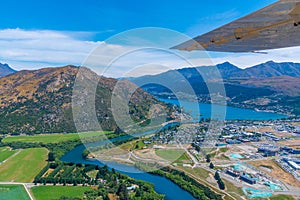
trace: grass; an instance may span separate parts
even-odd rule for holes
[[[29,136],[12,136],[6,137],[1,141],[5,143],[12,142],[32,142],[51,143],[57,143],[65,141],[73,140],[91,137],[98,136],[110,133],[112,132],[84,132],[86,133],[82,133],[58,134],[45,134]]]
[[[230,182],[226,180],[222,179],[226,186],[226,191],[233,196],[238,199],[243,199],[242,196],[246,196],[245,195],[242,189],[236,186]]]
[[[118,145],[119,148],[124,150],[127,151],[134,149],[136,141],[129,141],[131,142],[126,142],[120,145]]]
[[[47,200],[58,199],[63,196],[67,197],[76,198],[74,197],[83,198],[84,196],[84,192],[88,191],[92,191],[93,190],[89,187],[77,186],[36,186],[32,188],[31,187],[31,191],[36,200]]]
[[[223,154],[220,156],[220,159],[225,160],[229,160],[231,159],[227,156]]]
[[[187,175],[191,177],[195,180],[201,184],[202,184],[208,187],[214,191],[222,195],[224,194],[225,195],[224,198],[226,200],[233,199],[226,194],[218,189],[213,188],[211,183],[208,182],[207,179],[210,175],[208,175],[212,173],[206,170],[207,169],[199,168],[194,168],[178,166],[176,168],[181,171],[185,172]],[[235,199],[239,200],[242,198],[237,198]]]
[[[179,167],[181,170],[189,173],[199,178],[204,181],[206,181],[206,180],[209,176],[209,174],[210,172],[202,168],[195,168],[183,167]]]
[[[136,149],[134,150],[139,150],[144,148],[146,146],[142,140],[138,140],[138,142],[137,140],[134,148]]]
[[[18,199],[26,200],[30,200],[30,199],[23,185],[0,185],[0,200]]]
[[[210,156],[210,158],[214,158],[217,154],[217,151],[214,152],[209,154]]]
[[[226,147],[224,148],[220,148],[219,151],[223,153],[227,152],[229,150],[230,149]]]
[[[155,150],[156,155],[162,158],[171,162],[177,162],[190,161],[190,159],[186,154],[184,150],[174,150],[162,149],[158,149],[160,150]]]
[[[42,168],[46,166],[47,154],[47,150],[44,148],[33,148],[31,149],[26,149],[22,150],[16,155],[1,165],[0,166],[0,181],[5,181],[26,182],[32,182],[35,176],[39,173]]]
[[[291,196],[287,195],[277,195],[269,198],[271,199],[269,200],[294,200],[296,199]]]
[[[261,160],[257,161],[251,161],[247,163],[250,164],[256,167],[259,167],[263,165],[268,166],[270,167],[267,169],[271,169],[271,171],[262,169],[263,171],[271,176],[276,178],[286,183],[296,187],[300,187],[300,182],[291,174],[287,172],[282,168],[273,160]]]
[[[132,140],[134,141],[130,141],[122,144],[117,147],[126,151],[133,150],[140,150],[144,148],[142,147],[148,146],[144,144],[143,141],[144,140]]]
[[[96,178],[96,176],[98,172],[98,170],[94,170],[87,172],[87,175],[91,178]]]
[[[16,150],[12,150],[11,148],[7,147],[0,147],[0,162],[4,161],[5,160],[11,156],[15,153],[16,153]]]

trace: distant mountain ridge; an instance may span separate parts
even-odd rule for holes
[[[12,69],[8,64],[4,64],[0,63],[0,77],[8,75],[16,72],[16,70]]]
[[[277,63],[272,61],[268,61],[268,62],[257,65],[247,68],[243,69],[236,66],[228,62],[217,64],[216,68],[212,66],[204,66],[183,68],[174,70],[170,70],[156,75],[147,75],[135,78],[131,78],[128,80],[132,80],[135,82],[141,79],[154,78],[166,78],[170,79],[176,76],[174,72],[178,72],[186,78],[190,80],[190,79],[195,79],[195,77],[198,81],[202,78],[198,75],[204,74],[213,78],[218,76],[215,69],[217,68],[219,72],[223,79],[228,79],[251,78],[267,78],[279,76],[283,76],[300,77],[300,63],[286,62],[281,63]]]
[[[282,63],[278,63],[271,61],[264,63],[248,68],[245,69],[239,72],[232,74],[231,78],[237,77],[238,78],[243,78],[241,77],[248,78],[266,78],[279,76],[283,76],[300,77],[300,63],[286,62]]]
[[[215,66],[207,66],[183,68],[174,70],[170,70],[156,75],[150,75],[134,78],[130,78],[129,80],[141,86],[148,82],[149,83],[157,83],[166,86],[171,85],[169,86],[177,85],[175,90],[182,92],[186,91],[184,87],[179,85],[184,85],[183,83],[191,85],[196,94],[204,95],[209,93],[207,88],[205,82],[213,82],[216,84],[224,84],[227,96],[231,98],[246,96],[251,96],[255,97],[260,96],[269,95],[275,92],[282,94],[295,96],[300,95],[300,90],[298,86],[300,83],[300,63],[294,63],[290,62],[280,63],[270,61],[246,69],[242,69],[228,62],[222,63]],[[165,92],[171,93],[161,86],[152,84],[144,86],[144,89],[151,93],[156,95]]]
[[[300,77],[300,63],[286,62],[281,63],[277,63],[273,61],[267,61],[269,62],[259,64],[248,68],[243,69],[236,66],[228,62],[227,62],[215,65],[224,79],[228,79],[249,78],[268,78],[272,77],[283,76]],[[198,67],[196,68],[200,71],[206,71],[203,69],[208,67]]]

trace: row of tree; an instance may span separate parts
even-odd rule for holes
[[[217,181],[218,185],[221,190],[224,190],[225,189],[225,185],[220,176],[218,172],[219,171],[216,171],[214,176]]]
[[[221,200],[222,196],[213,192],[210,188],[206,186],[201,184],[183,172],[177,170],[173,168],[157,166],[149,164],[146,165],[141,163],[137,163],[137,167],[141,168],[143,170],[147,170],[151,173],[156,175],[163,176],[169,179],[183,189],[187,191],[193,195],[196,199],[205,200],[212,199],[217,200]]]
[[[102,167],[94,165],[87,165],[67,163],[57,163],[53,162],[48,164],[34,179],[34,183],[37,184],[39,183],[44,185],[51,184],[55,185],[59,184],[64,186],[72,184],[74,186],[80,185],[85,186],[97,186],[97,192],[87,192],[86,196],[88,196],[92,199],[97,199],[100,195],[104,199],[108,199],[108,194],[116,194],[119,199],[128,200],[141,200],[145,198],[151,200],[162,200],[165,196],[155,193],[153,185],[152,185],[143,181],[135,180],[127,176],[115,171],[114,169],[109,169],[106,165]],[[94,177],[90,177],[89,172],[98,171]],[[128,190],[128,186],[129,187],[133,185],[137,186],[132,190]],[[69,199],[65,197],[61,199]]]

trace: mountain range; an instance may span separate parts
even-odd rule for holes
[[[75,132],[76,130],[73,120],[72,109],[72,94],[74,84],[79,68],[74,66],[68,66],[53,68],[47,68],[36,70],[27,70],[19,71],[9,75],[0,78],[0,133],[4,134],[11,133],[22,133],[29,134],[48,133]],[[99,123],[104,130],[116,130],[117,126],[114,120],[110,106],[113,89],[117,81],[116,79],[101,77],[97,75],[86,67],[84,72],[81,76],[82,79],[89,79],[92,77],[98,79],[98,84],[95,97],[95,103],[96,115]],[[132,96],[130,100],[130,115],[133,120],[139,122],[148,118],[148,111],[152,104],[159,104],[167,109],[167,106],[163,103],[158,101],[154,97],[139,88]],[[122,81],[122,87],[127,88],[134,86],[130,81]],[[86,91],[84,89],[81,94],[79,101],[84,100]],[[91,122],[87,121],[85,125],[85,131],[89,130]],[[83,116],[87,113],[82,113]]]
[[[1,64],[0,62],[0,77],[8,75],[16,72],[17,71],[13,69],[7,64]]]
[[[176,70],[172,70],[156,75],[149,75],[120,81],[125,88],[135,87],[134,83],[138,85],[142,85],[142,89],[138,89],[130,99],[130,108],[129,112],[133,120],[137,122],[144,122],[149,116],[149,111],[151,105],[158,104],[162,106],[170,116],[173,108],[159,101],[152,96],[169,96],[173,94],[170,88],[182,94],[188,93],[187,84],[194,90],[196,94],[209,101],[210,90],[206,87],[208,82],[212,87],[219,87],[223,84],[226,91],[226,95],[234,105],[240,105],[240,103],[248,101],[256,102],[256,99],[274,96],[277,98],[273,102],[278,101],[278,95],[288,96],[279,100],[286,105],[294,104],[294,109],[300,111],[300,107],[298,99],[300,95],[300,64],[294,63],[276,63],[271,61],[246,69],[241,69],[228,62],[217,65],[218,73],[213,66],[207,66],[192,68],[184,68]],[[0,74],[5,76],[0,77],[0,133],[24,133],[29,134],[63,132],[75,132],[76,128],[73,121],[72,108],[72,94],[74,84],[79,68],[71,65],[53,68],[47,68],[36,70],[24,70],[16,72],[6,64],[0,64]],[[97,119],[101,126],[105,130],[115,130],[118,128],[113,116],[110,107],[112,94],[115,86],[118,81],[116,79],[101,77],[96,74],[87,68],[84,68],[86,73],[82,78],[96,77],[99,82],[96,91],[95,107]],[[84,130],[89,130],[90,125],[88,121]],[[219,73],[221,77],[216,76]]]
[[[224,84],[227,96],[231,98],[246,96],[251,96],[255,97],[269,95],[276,93],[285,95],[296,96],[300,95],[300,64],[288,62],[284,63],[278,63],[271,61],[244,69],[242,69],[228,62],[216,65],[216,67],[208,66],[194,67],[172,70],[156,75],[150,75],[134,78],[129,78],[129,80],[139,85],[144,85],[143,88],[156,95],[159,91],[161,93],[167,91],[167,88],[163,89],[162,85],[169,86],[167,85],[175,86],[176,91],[185,92],[185,87],[181,88],[182,85],[190,84],[196,93],[197,94],[208,94],[208,90],[205,82],[209,82],[211,84]],[[152,83],[150,84],[145,84],[146,83]]]

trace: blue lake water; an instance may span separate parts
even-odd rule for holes
[[[159,99],[162,101],[173,104],[178,105],[184,108],[184,111],[189,113],[193,118],[194,120],[198,120],[201,118],[225,119],[226,120],[266,120],[273,119],[271,120],[284,118],[288,117],[285,115],[269,112],[262,112],[249,109],[230,107],[232,106],[226,106],[207,104],[195,102],[187,101],[179,101],[172,99]]]
[[[67,162],[87,164],[92,164],[102,166],[106,164],[111,168],[113,168],[120,172],[129,176],[133,178],[146,181],[151,183],[154,185],[155,191],[161,194],[164,194],[166,200],[175,200],[179,199],[190,200],[196,200],[193,196],[168,179],[155,175],[150,174],[142,171],[133,166],[131,166],[114,162],[107,162],[101,161],[94,159],[90,159],[86,160],[81,157],[82,153],[85,148],[83,144],[75,148],[64,155],[61,159],[62,161]],[[258,120],[279,119],[284,118],[287,116],[279,114],[266,112],[258,112],[253,110],[247,109],[236,108],[228,106],[224,106],[199,103],[195,102],[181,101],[180,104],[176,100],[166,99],[160,99],[168,103],[179,105],[184,108],[185,111],[190,113],[194,120],[198,120],[201,118],[213,118],[231,120],[237,119],[244,120]],[[99,146],[115,141],[124,140],[128,139],[133,136],[128,135],[108,140],[86,144],[86,146]],[[148,135],[154,132],[153,131],[149,131],[135,135],[138,136]],[[258,196],[262,194],[255,194],[253,195]],[[212,113],[212,107],[215,110]],[[172,126],[172,123],[166,126]]]

